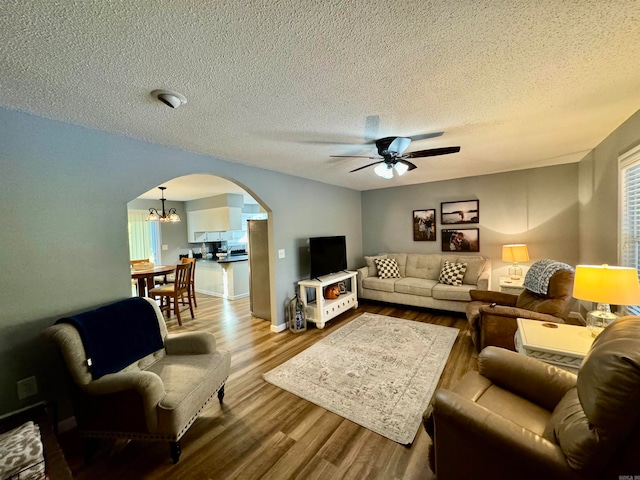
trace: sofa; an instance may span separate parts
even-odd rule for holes
[[[595,339],[579,370],[577,376],[558,367],[497,347],[486,347],[478,356],[478,371],[468,372],[452,390],[440,389],[435,392],[430,406],[424,414],[424,425],[432,440],[430,464],[439,480],[471,478],[536,480],[541,479],[607,479],[636,478],[640,471],[640,323],[640,317],[629,316],[621,318],[607,327]]]
[[[478,255],[392,253],[381,253],[375,256],[365,256],[366,265],[358,269],[358,298],[405,305],[459,312],[465,312],[466,304],[471,301],[470,290],[488,290],[491,282],[491,260]],[[390,276],[384,270],[381,275],[379,265],[386,260],[396,261],[397,273]],[[461,274],[456,265],[466,265]],[[453,279],[444,274],[453,272]]]
[[[80,436],[87,438],[120,438],[142,440],[163,440],[169,442],[171,457],[177,464],[181,451],[180,440],[212,398],[217,394],[219,402],[223,401],[225,384],[230,368],[230,352],[217,349],[215,336],[207,332],[168,333],[163,316],[156,302],[148,298],[134,297],[63,319],[45,330],[44,335],[58,345],[68,370],[75,416]],[[89,458],[95,442],[87,442]]]

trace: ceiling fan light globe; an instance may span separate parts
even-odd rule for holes
[[[393,176],[393,171],[391,167],[384,163],[381,163],[375,167],[374,171],[377,175],[386,179],[391,179]]]
[[[395,169],[398,176],[401,176],[408,171],[409,168],[408,165],[407,165],[403,163],[399,162],[394,165],[394,169]]]

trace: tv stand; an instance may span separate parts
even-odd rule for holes
[[[316,324],[317,328],[323,329],[326,323],[340,314],[350,309],[358,307],[357,292],[357,271],[344,271],[319,278],[299,281],[298,284],[300,288],[300,298],[305,307],[307,320]],[[324,292],[325,288],[341,281],[345,281],[347,290],[336,299],[332,300],[324,298]],[[312,302],[307,302],[307,288],[315,290],[316,299]]]

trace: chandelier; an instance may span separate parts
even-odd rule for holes
[[[162,198],[160,199],[162,203],[162,213],[160,214],[157,209],[153,208],[149,208],[149,213],[145,221],[159,221],[164,223],[169,222],[180,222],[181,220],[177,213],[175,208],[170,208],[167,213],[165,210],[165,204],[164,191],[167,187],[158,187],[162,193]]]

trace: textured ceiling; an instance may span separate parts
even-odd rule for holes
[[[578,161],[640,107],[640,8],[636,0],[543,0],[532,2],[521,0],[380,0],[146,1],[66,0],[50,1],[4,0],[0,3],[0,106],[34,114],[355,189],[365,190]],[[387,136],[409,136],[442,131],[441,137],[413,142],[406,151],[460,145],[461,153],[415,160],[419,168],[391,181],[378,178],[370,168],[354,173],[348,171],[371,162],[366,159],[333,158],[329,155],[375,155],[372,139]],[[174,89],[189,98],[187,104],[173,111],[150,96],[151,89]]]

